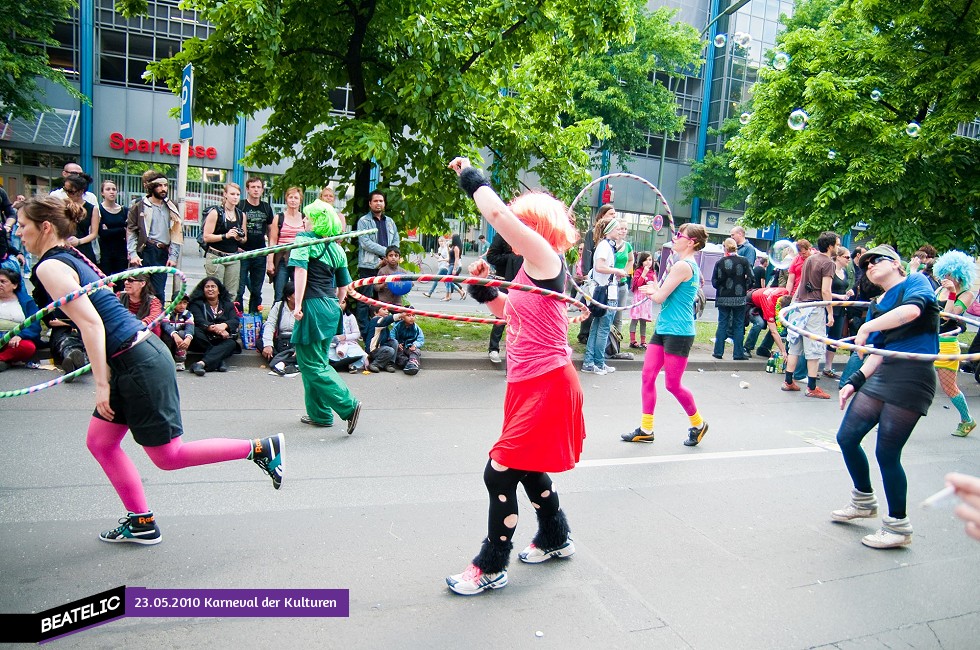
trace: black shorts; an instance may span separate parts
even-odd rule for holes
[[[663,347],[666,354],[675,356],[688,357],[693,346],[695,336],[686,336],[654,333],[651,337],[649,343]]]
[[[163,342],[155,335],[151,334],[144,340],[118,356],[108,360],[110,376],[110,406],[114,412],[113,423],[125,425],[132,431],[135,441],[142,446],[163,446],[183,433],[174,361]],[[93,416],[106,420],[96,411]]]

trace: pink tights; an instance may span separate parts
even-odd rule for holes
[[[694,415],[698,411],[692,393],[680,383],[688,361],[687,357],[666,354],[662,346],[651,344],[647,349],[645,356],[641,382],[642,390],[641,398],[642,404],[642,412],[646,414],[653,414],[657,401],[656,380],[661,370],[665,370],[665,382],[667,390],[677,399],[688,416]]]
[[[129,429],[126,425],[112,423],[93,417],[87,433],[87,447],[100,465],[118,494],[124,506],[129,512],[138,513],[149,512],[139,474],[133,462],[121,448],[121,443]],[[250,440],[228,439],[211,439],[185,443],[178,436],[165,445],[143,448],[153,463],[162,470],[173,470],[194,466],[247,458],[251,449]]]

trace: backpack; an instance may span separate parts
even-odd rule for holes
[[[203,224],[202,222],[201,232],[197,238],[197,242],[203,255],[206,255],[209,250],[209,246],[204,239]],[[211,209],[215,209],[219,211],[219,218],[224,225],[223,227],[227,230],[227,223],[225,219],[225,211],[223,207],[215,205],[207,208],[204,213],[206,215]],[[240,211],[236,206],[236,217]],[[243,219],[239,218],[239,223],[244,223]]]

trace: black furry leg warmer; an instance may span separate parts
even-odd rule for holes
[[[492,541],[485,538],[479,553],[471,562],[485,573],[494,573],[505,570],[508,566],[511,553],[513,549],[513,545],[512,541]]]
[[[561,510],[552,515],[538,516],[538,530],[532,541],[535,547],[542,549],[552,549],[563,545],[568,538],[571,532],[564,512]]]

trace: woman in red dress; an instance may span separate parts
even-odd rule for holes
[[[559,300],[522,291],[512,291],[505,295],[493,288],[469,285],[469,293],[507,323],[508,382],[505,399],[503,432],[489,453],[484,478],[490,500],[487,538],[483,541],[482,548],[464,572],[446,578],[449,589],[464,596],[506,586],[512,539],[518,520],[517,485],[522,484],[537,514],[538,530],[531,544],[518,555],[524,563],[541,563],[553,557],[568,557],[575,552],[566,518],[547,472],[568,471],[578,462],[585,436],[582,389],[571,361],[565,305]],[[539,191],[526,193],[506,206],[491,188],[485,176],[464,158],[456,158],[448,166],[459,174],[460,187],[471,196],[486,219],[525,261],[515,277],[515,283],[563,292],[565,272],[563,253],[575,244],[578,234],[568,219],[566,206],[556,199]],[[486,278],[490,267],[481,259],[469,266],[470,275]]]

